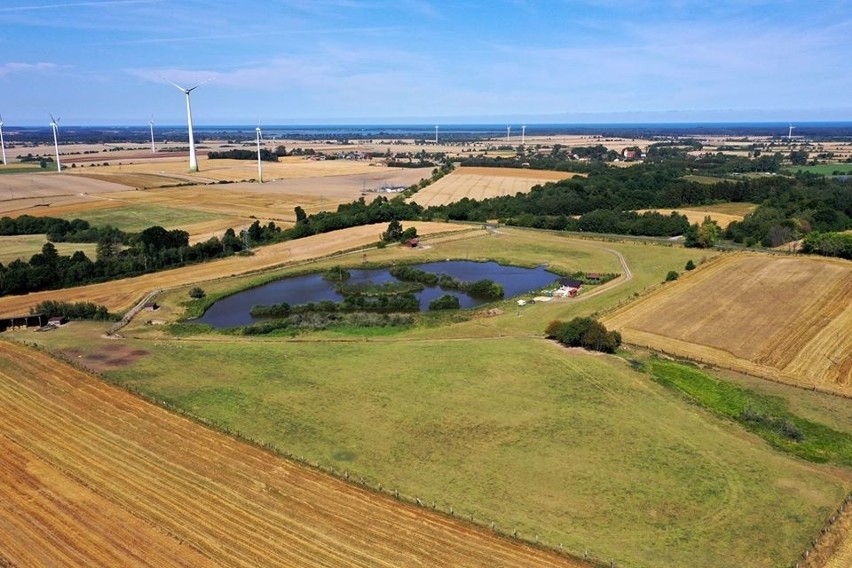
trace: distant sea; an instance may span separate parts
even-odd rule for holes
[[[635,138],[699,135],[720,135],[732,137],[763,136],[786,138],[789,133],[789,123],[775,122],[755,122],[701,123],[688,123],[528,124],[525,129],[525,136],[593,135]],[[275,139],[306,140],[311,139],[335,140],[354,139],[414,139],[435,140],[435,124],[396,124],[342,125],[261,125],[263,135],[266,140]],[[60,126],[60,141],[143,142],[150,140],[149,124],[142,126]],[[491,138],[499,140],[510,134],[514,143],[521,136],[521,124],[438,124],[438,136],[445,141]],[[794,124],[793,137],[825,140],[838,139],[852,139],[852,122],[800,122]],[[256,125],[194,125],[194,132],[199,142],[206,138],[242,140],[254,139]],[[4,136],[8,142],[52,142],[51,127],[17,127],[4,124]],[[174,141],[186,140],[186,124],[162,125],[154,124],[154,136],[157,141],[167,140]]]

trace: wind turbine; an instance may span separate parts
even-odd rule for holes
[[[152,153],[156,153],[155,141],[154,136],[154,132],[153,128],[154,126],[153,115],[149,121],[151,140],[151,147]]]
[[[792,139],[792,132],[795,127],[791,124],[789,126],[788,137],[788,141],[789,143]]]
[[[507,126],[507,143],[511,142],[510,141],[510,138],[511,126]]]
[[[3,120],[2,122],[2,117],[0,114],[0,147],[2,147],[2,157],[3,165],[7,165],[7,162],[5,149],[5,145],[2,132]]]
[[[186,100],[189,146],[189,166],[191,172],[198,172],[198,167],[193,132],[192,121],[190,97],[190,93],[202,85],[214,79],[211,78],[188,89],[164,78],[169,83],[186,95]]]
[[[55,146],[56,159],[57,167],[57,172],[61,172],[61,165],[58,146],[58,125],[59,119],[55,119],[52,114],[48,113],[51,119],[51,127],[52,127]]]
[[[524,145],[525,141],[525,133],[526,125],[522,125],[522,132],[521,145]]]
[[[259,125],[256,129],[257,155],[258,165],[258,182],[263,184],[263,177],[261,157],[261,147],[260,145],[262,137],[262,133]]]
[[[435,143],[437,146],[438,142],[438,130],[439,126],[437,124],[435,127]]]

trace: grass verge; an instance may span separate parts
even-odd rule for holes
[[[734,420],[748,430],[762,437],[776,448],[810,461],[822,463],[831,462],[852,467],[852,435],[801,417],[790,411],[787,402],[782,398],[758,393],[715,378],[691,365],[664,360],[655,357],[646,362],[646,368],[657,382],[682,393],[715,413]]]

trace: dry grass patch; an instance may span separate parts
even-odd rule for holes
[[[809,258],[778,258],[766,255],[730,254],[683,277],[676,283],[667,285],[604,319],[608,327],[620,330],[628,342],[769,378],[845,394],[852,395],[852,280],[852,263],[831,259]]]
[[[569,178],[579,175],[574,173],[524,169],[473,167],[460,167],[435,183],[421,190],[408,201],[413,201],[425,207],[445,205],[459,201],[464,198],[482,200],[487,198],[528,192],[533,186]]]
[[[654,211],[667,216],[674,212],[686,216],[690,224],[701,224],[707,216],[716,221],[723,230],[733,221],[742,221],[744,215],[728,214],[704,208],[695,208],[693,209],[647,209],[637,210],[639,214]]]

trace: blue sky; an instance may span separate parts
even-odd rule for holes
[[[847,0],[727,0],[705,1],[673,0],[445,0],[3,0],[0,4],[0,113],[8,125],[46,124],[49,111],[68,125],[146,125],[152,115],[158,124],[178,124],[185,119],[183,96],[160,77],[188,86],[214,78],[192,94],[195,124],[450,123],[477,122],[635,122],[852,120],[852,3]]]

